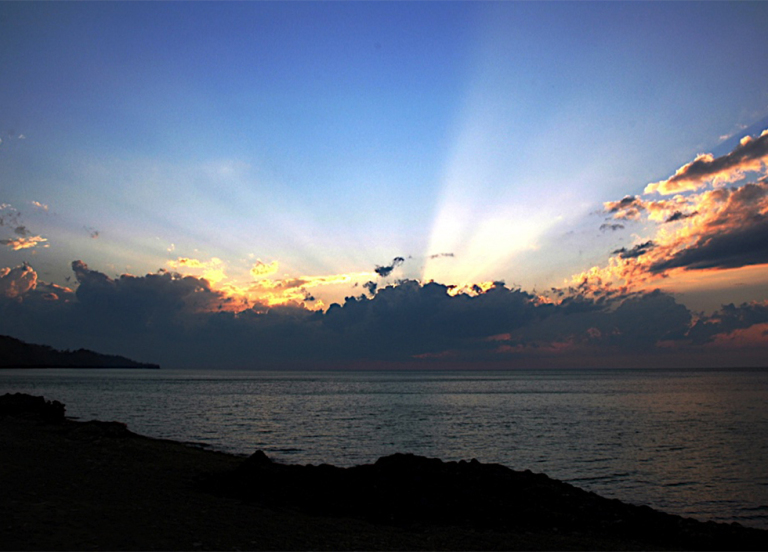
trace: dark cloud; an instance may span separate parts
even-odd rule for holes
[[[738,306],[731,304],[725,305],[719,310],[708,316],[702,316],[690,330],[687,335],[696,343],[708,343],[717,335],[728,334],[738,330],[749,328],[755,325],[768,323],[768,302],[764,303],[744,303]]]
[[[628,250],[625,248],[621,248],[613,251],[612,254],[618,254],[622,259],[635,258],[643,255],[647,252],[655,247],[655,245],[653,241],[650,240],[643,243],[637,245]]]
[[[677,303],[673,297],[658,291],[601,301],[577,296],[552,307],[550,316],[541,318],[511,334],[510,344],[522,346],[543,348],[552,343],[568,343],[577,348],[591,347],[607,355],[614,354],[618,351],[650,351],[657,343],[667,340],[684,340],[692,318],[687,308]]]
[[[221,293],[212,290],[207,280],[165,271],[140,277],[128,275],[113,279],[100,272],[89,269],[87,265],[81,261],[73,261],[72,268],[79,285],[76,291],[78,306],[88,312],[89,319],[111,324],[116,328],[151,328],[177,324],[186,316],[191,316],[201,311],[215,311],[220,304],[232,301]]]
[[[622,224],[616,223],[611,224],[609,223],[603,223],[599,228],[600,232],[611,231],[616,231],[624,229],[626,227]]]
[[[30,233],[25,226],[22,225],[15,227],[14,232],[15,234],[22,237],[27,237],[31,234]]]
[[[693,217],[697,215],[699,211],[695,211],[691,213],[683,213],[680,211],[676,211],[663,222],[668,223],[678,221]]]
[[[371,295],[375,295],[378,286],[376,282],[372,281],[369,281],[365,283],[364,282],[363,286],[368,292]]]
[[[372,294],[350,297],[324,311],[310,311],[300,304],[275,305],[255,304],[238,312],[226,308],[230,299],[203,279],[164,271],[143,276],[122,275],[113,279],[77,260],[71,264],[78,284],[76,291],[38,281],[35,271],[27,265],[0,271],[0,333],[63,348],[83,347],[160,363],[167,367],[273,368],[370,366],[379,363],[406,363],[417,367],[427,363],[461,362],[466,367],[481,367],[486,362],[533,367],[544,361],[586,366],[597,359],[607,362],[616,354],[648,359],[663,352],[660,342],[705,342],[720,333],[766,321],[768,306],[726,307],[715,316],[701,319],[692,327],[692,314],[671,296],[661,292],[628,294],[618,290],[554,289],[550,295],[558,300],[548,302],[531,293],[498,282],[486,291],[478,287],[473,295],[455,294],[450,286],[406,280],[382,288],[372,281],[363,286]]]
[[[742,226],[734,227],[729,227],[718,233],[708,233],[699,237],[693,245],[682,250],[663,260],[656,262],[650,266],[650,272],[656,274],[675,268],[684,268],[688,270],[701,269],[720,269],[737,268],[745,266],[768,263],[768,217],[761,215],[756,215],[751,219],[745,220]]]
[[[390,265],[382,266],[377,265],[374,270],[380,277],[385,278],[389,276],[394,269],[394,268],[403,264],[405,260],[403,257],[395,257]]]

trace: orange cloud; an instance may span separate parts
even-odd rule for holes
[[[270,263],[265,263],[258,259],[257,261],[250,270],[250,274],[256,279],[276,273],[278,270],[278,261],[273,261]]]
[[[765,238],[768,233],[768,177],[733,187],[721,186],[727,182],[734,182],[748,172],[768,171],[768,129],[756,139],[746,137],[730,154],[717,158],[702,156],[683,166],[668,180],[648,185],[644,193],[678,193],[672,197],[658,200],[648,200],[635,196],[626,196],[621,200],[604,203],[604,212],[617,220],[646,220],[657,224],[651,235],[637,236],[633,246],[614,250],[605,267],[597,266],[572,277],[569,285],[594,290],[610,285],[623,286],[629,291],[657,287],[662,280],[668,281],[684,271],[728,270],[758,265],[768,265],[768,243]],[[699,190],[705,186],[712,186],[707,190]]]
[[[48,240],[39,236],[30,236],[28,237],[23,237],[6,239],[0,240],[0,244],[5,245],[16,251],[26,249],[34,248],[40,244]],[[46,243],[43,247],[47,247]]]
[[[361,272],[357,273],[313,276],[302,276],[279,279],[264,279],[254,282],[244,289],[240,288],[239,292],[253,300],[261,301],[271,306],[290,303],[298,303],[314,310],[322,308],[326,305],[315,297],[315,290],[320,287],[325,287],[343,285],[350,285],[375,278],[376,274],[372,272]],[[270,264],[277,265],[276,261]]]
[[[226,279],[227,277],[224,271],[224,264],[221,259],[214,257],[209,261],[201,261],[197,259],[184,257],[180,257],[175,261],[168,261],[169,266],[176,269],[186,268],[191,269],[202,269],[202,274],[200,275],[212,284],[218,283]]]
[[[765,170],[768,159],[768,128],[756,139],[749,136],[742,139],[739,145],[729,154],[716,158],[710,154],[700,154],[691,162],[681,167],[668,179],[647,185],[644,194],[658,193],[665,195],[689,191],[694,191],[710,183],[714,185],[721,185],[737,181],[744,177],[747,172],[756,172]]]
[[[611,202],[606,202],[603,204],[605,212],[611,214],[614,219],[637,220],[641,217],[641,213],[645,208],[643,201],[639,197],[629,195],[620,200]]]
[[[196,259],[193,259],[185,257],[181,257],[174,261],[168,261],[169,266],[176,268],[180,267],[201,268],[205,266],[205,263]]]
[[[0,268],[0,295],[11,298],[19,297],[31,290],[35,289],[37,282],[37,273],[27,263],[13,268]]]
[[[742,350],[746,348],[764,348],[768,343],[768,323],[759,323],[746,328],[737,329],[732,331],[715,335],[709,343],[704,346],[714,349],[721,349]]]
[[[447,292],[450,296],[456,296],[462,294],[472,296],[476,296],[484,293],[495,286],[498,282],[490,281],[484,281],[482,282],[457,284],[450,286]]]

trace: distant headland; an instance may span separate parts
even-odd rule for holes
[[[106,355],[82,348],[74,351],[60,351],[46,345],[30,344],[12,337],[0,335],[0,369],[9,368],[126,368],[159,369],[159,365],[155,364],[138,362],[118,355]]]

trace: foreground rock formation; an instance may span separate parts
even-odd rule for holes
[[[246,459],[175,442],[147,438],[134,434],[119,422],[76,422],[65,418],[62,403],[16,394],[0,398],[0,550],[187,550],[430,549],[459,550],[515,549],[534,550],[597,549],[768,549],[768,532],[735,525],[703,523],[603,498],[540,474],[513,471],[503,466],[476,462],[449,462],[402,454],[381,458],[375,464],[346,468],[279,464],[259,452]]]
[[[643,547],[670,547],[682,549],[768,549],[768,534],[733,524],[705,523],[660,512],[645,506],[630,505],[614,499],[607,499],[544,475],[513,470],[498,464],[483,464],[476,461],[449,462],[407,454],[397,454],[381,458],[374,464],[343,468],[328,465],[312,466],[286,465],[273,462],[259,450],[232,472],[211,478],[205,486],[211,491],[271,506],[296,508],[313,515],[361,518],[369,522],[407,529],[448,526],[461,527],[469,531],[489,531],[519,533],[548,533],[596,538],[611,538],[628,543],[642,543]]]

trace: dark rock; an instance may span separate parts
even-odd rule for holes
[[[123,438],[135,435],[129,431],[126,424],[114,421],[108,422],[93,420],[92,421],[82,422],[78,423],[69,433],[70,439],[85,441],[96,441],[105,438]]]
[[[685,549],[768,549],[768,532],[735,525],[704,523],[656,511],[646,506],[636,506],[604,498],[542,474],[515,471],[499,464],[484,464],[477,461],[449,462],[407,454],[396,454],[381,458],[371,465],[340,468],[329,465],[289,465],[273,462],[259,450],[232,472],[210,477],[203,485],[210,492],[261,503],[273,507],[297,509],[314,515],[362,518],[373,523],[410,527],[439,526],[461,526],[472,530],[557,532],[561,534],[607,536],[653,548],[658,546]]]
[[[0,397],[0,416],[8,416],[37,419],[48,422],[59,422],[64,420],[65,416],[65,405],[57,401],[47,401],[43,396],[33,396],[26,394],[18,393],[12,394],[8,393]]]
[[[246,472],[252,469],[255,469],[261,466],[268,466],[272,464],[272,460],[268,458],[266,454],[262,450],[258,450],[250,456],[240,467],[239,465],[238,471],[244,471]]]

